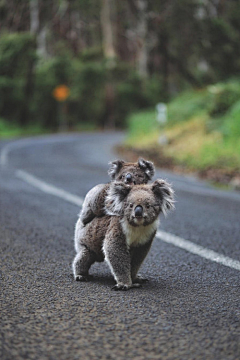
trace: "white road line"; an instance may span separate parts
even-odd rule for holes
[[[83,203],[84,200],[81,198],[66,191],[62,189],[49,184],[24,171],[20,170],[16,170],[16,176],[21,179],[44,192],[58,197],[64,200],[81,207]]]
[[[0,166],[6,166],[7,162],[7,158],[9,150],[10,150],[10,145],[9,147],[8,145],[4,147],[1,152],[0,159]]]
[[[236,192],[220,191],[213,188],[204,188],[200,187],[196,184],[190,183],[185,183],[176,179],[174,182],[174,186],[175,190],[179,191],[183,191],[192,194],[208,197],[227,198],[225,199],[236,201],[240,201],[240,194]],[[25,138],[13,141],[3,147],[0,151],[0,166],[5,167],[9,164],[9,154],[14,150],[35,144],[34,145],[38,144],[38,141],[47,141],[47,143],[56,142],[56,135],[45,135],[43,136],[37,136],[33,138]],[[64,136],[64,138],[58,137],[57,141],[60,142],[72,141],[70,137],[66,139]]]
[[[20,149],[26,147],[26,146],[37,145],[43,142],[48,144],[54,142],[56,142],[56,135],[41,135],[32,137],[26,138],[24,138],[12,141],[3,147],[0,151],[0,166],[4,167],[8,165],[9,161],[9,154],[14,150]],[[72,142],[72,138],[77,138],[77,135],[59,135],[61,134],[57,135],[57,141],[61,143],[62,142]]]
[[[0,154],[0,166],[4,167],[5,166],[8,164],[8,156],[11,151],[17,149],[21,148],[25,146],[33,143],[33,140],[30,138],[24,138],[22,139],[16,140],[11,142],[3,147]],[[35,138],[38,139],[38,137]]]
[[[195,254],[204,258],[223,265],[240,271],[240,262],[229,257],[225,256],[207,248],[205,248],[199,245],[195,244],[190,241],[160,230],[157,233],[157,237],[161,240],[167,243],[171,244],[187,251],[191,253]]]
[[[191,253],[212,261],[239,271],[240,271],[240,262],[218,253],[214,251],[195,244],[190,241],[163,231],[159,230],[156,237],[164,242],[169,243],[175,246],[185,250]],[[83,198],[56,187],[45,182],[26,172],[21,170],[16,170],[16,176],[21,179],[33,186],[48,194],[56,196],[64,200],[81,207],[83,203]]]

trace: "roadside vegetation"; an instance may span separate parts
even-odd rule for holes
[[[191,93],[190,89],[205,87],[210,84],[228,80],[240,73],[240,33],[239,29],[240,3],[234,0],[223,1],[177,0],[154,1],[140,0],[114,1],[84,0],[27,0],[10,1],[2,0],[0,4],[0,115],[0,136],[30,134],[42,132],[71,131],[82,129],[108,129],[125,128],[127,117],[133,112],[154,107],[159,100],[170,103],[169,118],[171,122],[187,121],[192,114],[200,113],[206,101],[211,108],[211,99],[214,95],[205,90]],[[211,117],[219,117],[218,111],[225,110],[224,93],[220,92],[222,109],[212,109]],[[56,97],[57,90],[65,88],[66,97]],[[183,95],[170,102],[175,94],[180,94],[184,91]],[[184,109],[182,103],[187,104],[187,98],[192,99]],[[227,91],[235,93],[230,87]],[[182,107],[179,112],[179,102]],[[142,140],[147,141],[146,136]]]
[[[199,90],[189,91],[184,92],[168,103],[167,107],[168,113],[168,118],[165,126],[161,126],[157,121],[157,115],[155,109],[133,114],[128,118],[128,135],[125,144],[128,150],[132,149],[136,152],[141,151],[147,152],[163,165],[181,170],[198,172],[200,175],[209,177],[214,181],[218,181],[228,183],[229,181],[236,182],[240,174],[240,84],[239,80],[234,80],[230,81],[218,83]]]
[[[223,1],[177,0],[152,1],[142,0],[112,1],[60,0],[0,1],[0,138],[44,133],[88,130],[129,129],[127,144],[148,157],[152,156],[168,167],[201,173],[218,175],[222,180],[223,173],[227,183],[239,177],[240,101],[240,67],[240,2],[233,0]],[[168,103],[168,122],[164,128],[157,123],[155,107],[158,102]]]

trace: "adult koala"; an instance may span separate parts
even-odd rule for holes
[[[84,281],[88,280],[88,272],[91,265],[95,262],[101,262],[106,260],[114,277],[116,284],[113,289],[116,290],[127,290],[133,287],[139,287],[141,280],[137,275],[138,271],[150,248],[158,227],[160,213],[166,214],[169,210],[174,208],[173,190],[169,184],[163,180],[159,179],[152,184],[134,185],[128,185],[121,182],[114,182],[110,185],[105,203],[105,210],[108,215],[94,218],[88,225],[82,227],[82,222],[80,218],[76,224],[75,235],[75,247],[77,254],[73,262],[73,271],[75,280]]]
[[[110,163],[110,167],[108,171],[112,181],[120,181],[126,184],[146,184],[154,176],[155,170],[153,163],[149,161],[139,158],[137,162],[133,163],[121,160],[117,160]],[[83,226],[90,222],[96,217],[100,217],[106,214],[105,211],[105,199],[110,186],[110,183],[106,184],[100,184],[91,189],[87,194],[85,198],[80,216]]]

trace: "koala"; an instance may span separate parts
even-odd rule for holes
[[[166,181],[159,179],[151,184],[133,185],[129,185],[122,182],[115,182],[111,183],[105,201],[105,211],[107,215],[100,217],[96,217],[89,223],[83,227],[81,217],[76,224],[75,233],[75,247],[77,254],[73,262],[73,271],[75,280],[82,281],[88,280],[88,272],[91,266],[95,262],[101,262],[106,260],[117,284],[112,288],[115,290],[127,290],[133,287],[139,287],[143,279],[138,276],[138,271],[150,248],[157,230],[159,222],[159,216],[162,212],[165,215],[170,210],[174,208],[174,193],[171,187]]]
[[[140,158],[136,163],[125,162],[122,160],[117,160],[110,163],[110,167],[108,173],[113,181],[120,181],[126,184],[146,184],[153,177],[155,170],[153,163]],[[110,183],[106,184],[100,184],[91,189],[87,194],[85,198],[80,216],[83,225],[85,225],[93,220],[96,216],[99,217],[105,215],[105,211],[104,207],[106,194],[107,194],[110,184]]]

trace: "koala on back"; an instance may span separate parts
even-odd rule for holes
[[[116,284],[113,289],[116,290],[127,290],[133,287],[139,287],[141,280],[137,275],[138,271],[150,248],[158,227],[160,212],[165,214],[174,207],[173,191],[168,183],[163,180],[156,180],[153,184],[133,185],[128,185],[121,182],[114,182],[110,185],[106,199],[105,210],[108,215],[94,218],[92,222],[83,227],[80,218],[77,222],[75,232],[75,246],[77,254],[73,262],[73,269],[75,280],[84,281],[88,279],[88,272],[92,264],[96,261],[100,262],[106,260],[114,277]]]
[[[108,173],[113,181],[120,181],[126,184],[146,184],[153,176],[155,171],[153,163],[140,158],[136,163],[125,162],[122,160],[117,160],[110,163],[110,167]],[[91,189],[87,194],[85,198],[80,216],[83,225],[85,225],[93,220],[96,216],[99,217],[105,215],[105,201],[106,195],[109,189],[110,183],[106,184],[100,184]]]

